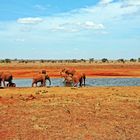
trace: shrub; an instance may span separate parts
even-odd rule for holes
[[[108,59],[104,58],[101,60],[103,63],[108,62]]]

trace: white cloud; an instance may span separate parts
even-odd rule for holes
[[[46,7],[42,5],[37,4],[33,7],[38,10],[43,11],[47,9]]]
[[[34,38],[41,38],[45,40],[46,42],[46,37],[50,39],[47,40],[53,40],[59,38],[60,36],[65,39],[70,37],[78,40],[77,36],[80,37],[85,36],[85,34],[87,34],[86,36],[95,35],[96,37],[96,34],[101,35],[105,35],[103,34],[110,35],[112,30],[112,29],[116,30],[116,28],[121,29],[122,27],[126,27],[128,26],[133,27],[138,25],[135,25],[135,20],[138,24],[139,20],[135,15],[135,13],[136,13],[138,17],[139,10],[139,6],[134,5],[123,6],[124,5],[126,1],[124,0],[118,0],[120,1],[111,2],[110,0],[110,3],[104,5],[98,4],[97,5],[79,9],[72,11],[51,16],[39,18],[39,17],[33,18],[35,17],[20,18],[18,19],[16,24],[14,25],[10,25],[9,29],[8,27],[9,32],[13,32],[12,31],[16,34],[21,34],[20,38],[21,37],[22,37],[26,39],[27,33],[30,34],[30,37],[34,36]],[[125,26],[120,24],[125,23],[127,23],[126,24]],[[133,21],[133,24],[127,24],[131,22],[132,23]],[[133,0],[129,0],[130,3]],[[131,18],[132,16],[133,20]],[[36,24],[36,26],[33,25]],[[128,0],[127,3],[128,5]]]
[[[131,0],[121,0],[117,1],[111,0],[101,0],[96,6],[92,6],[84,8],[74,10],[69,12],[58,14],[52,16],[39,18],[39,17],[33,18],[35,17],[19,18],[16,22],[24,24],[24,26],[19,28],[25,30],[25,32],[29,30],[31,32],[39,32],[44,34],[52,31],[53,32],[60,32],[64,34],[65,32],[69,33],[73,33],[80,32],[87,30],[90,30],[90,32],[98,31],[103,32],[107,32],[108,28],[111,24],[115,24],[116,21],[122,21],[123,18],[130,20],[129,14],[130,15],[140,12],[139,11],[139,6],[137,6],[139,2],[138,0],[134,0],[135,2]],[[38,24],[35,27],[31,26],[32,24]],[[135,3],[135,5],[130,5],[131,2]],[[36,7],[40,8],[41,7],[40,5],[36,5]],[[27,25],[29,24],[31,25],[26,27],[25,25]],[[126,5],[128,6],[123,6]],[[41,23],[39,24],[36,23]]]
[[[33,6],[35,9],[35,10],[42,11],[42,12],[47,10],[52,7],[51,6],[51,5],[48,4],[46,5],[37,4]]]
[[[93,30],[100,30],[105,29],[104,25],[99,23],[100,24],[96,23],[92,22],[94,21],[86,21],[82,22],[84,21],[81,22],[73,21],[73,19],[71,19],[71,22],[67,23],[68,22],[64,23],[59,23],[52,25],[50,29],[53,31],[58,31],[73,32],[78,32],[82,30],[90,30],[88,29]]]
[[[71,58],[75,56],[82,57],[88,55],[93,57],[95,54],[95,58],[99,54],[100,56],[104,56],[101,54],[109,55],[108,51],[113,52],[117,55],[114,48],[119,49],[117,48],[122,47],[118,54],[120,53],[123,47],[131,53],[132,51],[128,48],[136,47],[132,50],[138,50],[140,42],[139,36],[140,36],[139,32],[140,26],[139,28],[140,22],[140,5],[139,7],[140,0],[106,0],[102,1],[102,5],[101,2],[96,5],[84,8],[78,9],[68,12],[45,17],[35,17],[19,18],[16,23],[7,21],[7,23],[3,22],[0,25],[0,38],[1,44],[11,46],[15,48],[19,46],[28,48],[32,54],[33,50],[29,48],[36,47],[36,51],[33,52],[43,54],[37,57],[44,56],[44,57],[49,56],[50,58],[65,55],[65,50],[70,50],[69,56],[66,53],[66,56]],[[36,5],[36,9],[43,8],[42,6]],[[40,50],[44,50],[48,48],[48,51],[38,51]],[[79,55],[72,54],[77,51]],[[22,49],[18,49],[21,51],[21,55],[23,51]],[[112,56],[115,54],[111,52]],[[104,47],[108,45],[110,47]],[[25,54],[27,56],[27,50]],[[44,54],[48,52],[48,55]],[[56,51],[57,55],[54,54]],[[74,52],[72,48],[74,48]],[[42,49],[38,48],[41,47]]]
[[[29,31],[36,29],[45,32],[43,31],[49,32],[47,31],[64,32],[68,32],[70,33],[75,32],[79,32],[83,30],[89,30],[89,28],[92,32],[95,30],[107,30],[107,24],[113,22],[114,22],[115,24],[116,20],[121,20],[121,18],[125,17],[125,18],[129,17],[125,15],[130,15],[134,13],[137,13],[139,10],[140,9],[138,5],[139,4],[139,0],[121,0],[117,1],[111,0],[102,0],[95,6],[94,6],[78,9],[68,12],[54,15],[49,17],[45,17],[39,18],[40,17],[33,18],[35,17],[20,18],[16,21],[19,23],[24,24],[31,24],[29,27],[21,27],[26,29],[31,30]],[[30,26],[33,24],[36,24],[39,23],[36,27]],[[41,5],[36,5],[36,8],[41,8]],[[123,6],[126,5],[128,6]],[[133,6],[132,4],[133,2]]]
[[[100,2],[98,3],[103,4],[108,4],[114,1],[115,0],[100,0]]]
[[[86,29],[94,29],[98,30],[103,29],[105,28],[103,24],[97,24],[91,21],[87,21],[83,24]]]
[[[131,6],[140,6],[140,0],[123,0],[124,3]]]
[[[33,18],[35,17],[28,17],[26,18],[19,18],[17,21],[17,23],[26,24],[37,24],[43,21],[43,19],[38,17]]]

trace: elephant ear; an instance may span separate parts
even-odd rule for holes
[[[0,72],[0,78],[2,76],[3,72]]]

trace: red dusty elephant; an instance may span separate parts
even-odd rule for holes
[[[86,77],[85,73],[76,72],[76,70],[75,69],[71,69],[66,68],[62,69],[62,71],[60,73],[61,76],[64,77],[66,83],[68,84],[69,83],[70,85],[71,81],[72,81],[73,81],[73,85],[76,86],[78,86],[78,82],[79,84],[79,85],[81,88],[83,84],[85,87],[85,83]],[[72,77],[72,80],[71,79]]]
[[[79,84],[79,85],[81,88],[84,84],[85,87],[85,81],[86,77],[84,73],[77,73],[77,72],[72,76],[73,78],[73,80],[74,86],[78,86],[78,82]]]
[[[51,85],[51,81],[49,76],[45,74],[38,74],[34,76],[33,78],[32,85],[33,88],[34,84],[37,86],[37,83],[41,82],[41,86],[46,86],[46,80],[50,81],[49,82],[49,85]]]
[[[62,82],[66,85],[64,86],[73,86],[73,77],[70,75],[65,75],[64,77],[64,81]]]
[[[72,68],[63,68],[60,73],[60,74],[63,78],[63,73],[65,76],[65,74],[73,76],[75,74],[76,70]]]
[[[5,82],[8,82],[7,86],[10,87],[15,87],[16,86],[15,83],[12,83],[13,77],[11,73],[9,72],[0,72],[0,87],[2,82],[4,87],[6,86]]]

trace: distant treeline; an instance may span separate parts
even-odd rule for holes
[[[49,59],[48,60],[46,59],[35,60],[25,59],[10,59],[6,58],[8,59],[0,59],[0,63],[9,63],[13,62],[22,63],[38,63],[36,62],[43,63],[110,63],[117,62],[121,63],[132,62],[140,62],[140,58],[136,59],[133,58],[129,59],[123,59],[123,58],[115,60],[110,60],[106,58],[98,59],[98,60],[93,58],[87,59],[69,59],[55,60],[51,59],[53,60]]]

